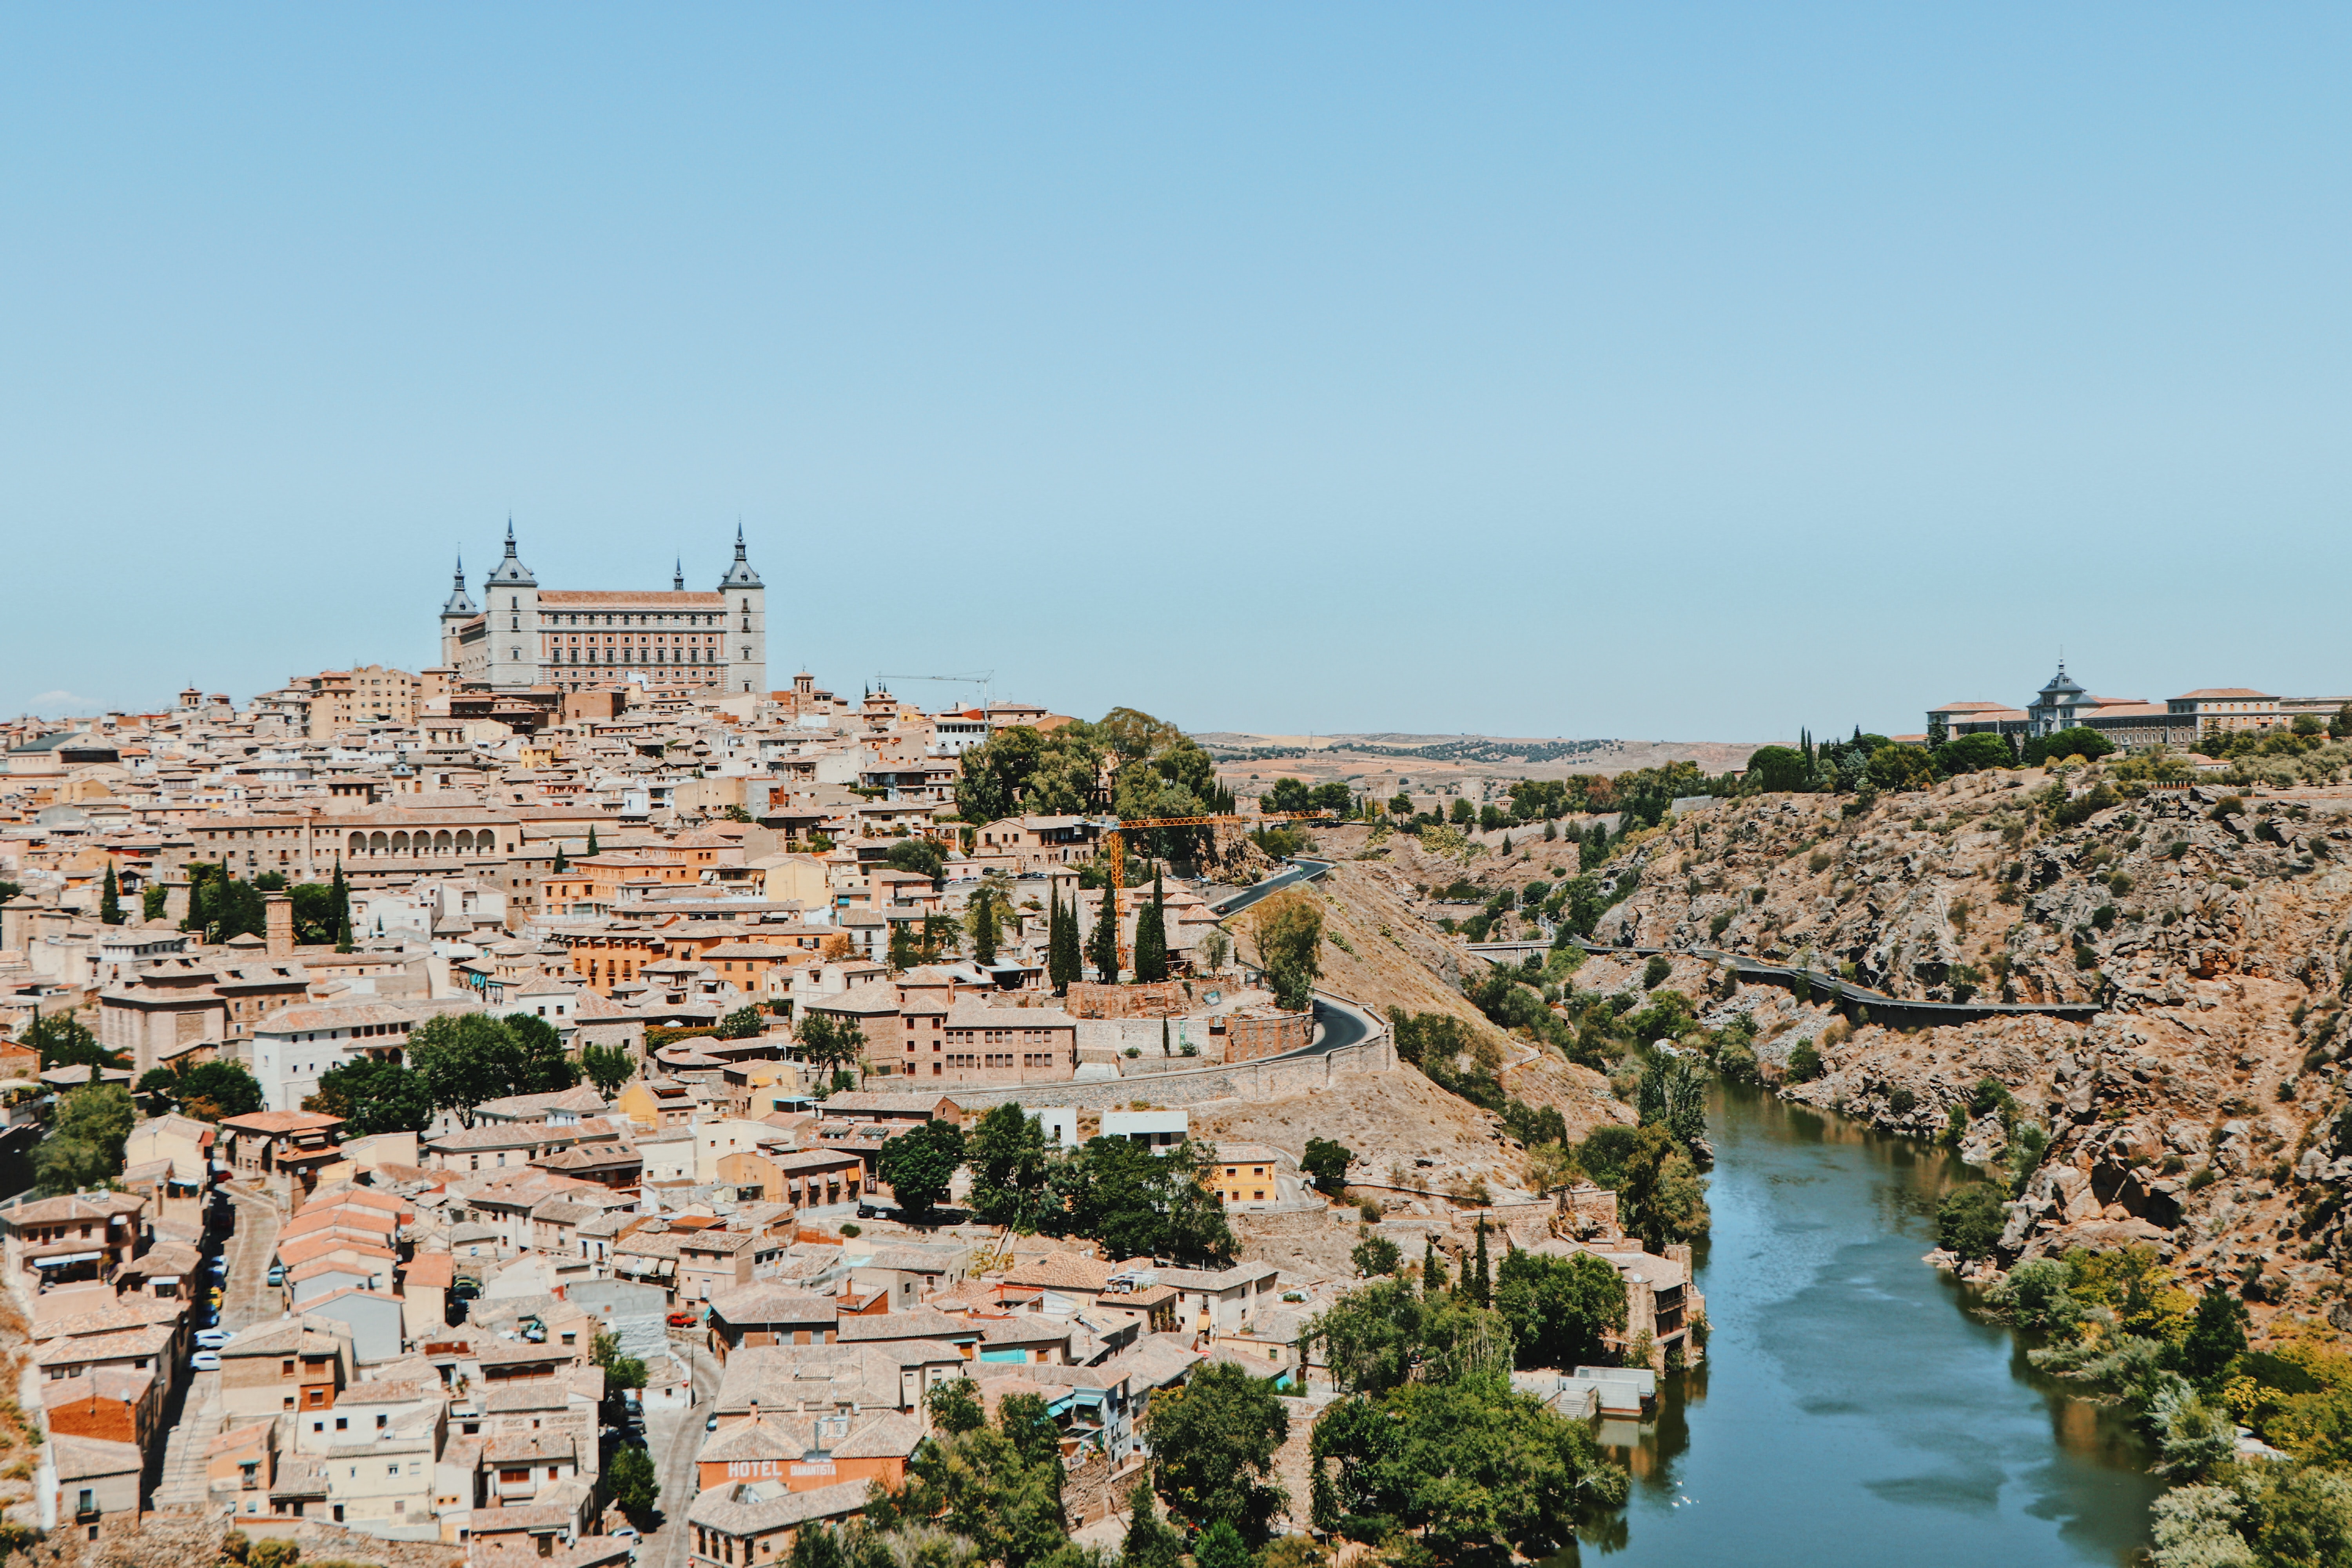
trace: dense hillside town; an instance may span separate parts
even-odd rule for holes
[[[1496,1542],[1544,1549],[1625,1485],[1585,1418],[1648,1408],[1661,1370],[1696,1363],[1706,1330],[1685,1230],[1639,1232],[1609,1186],[1523,1163],[1517,1125],[1447,1076],[1438,1013],[1385,1016],[1306,836],[1389,812],[1339,784],[1247,791],[1176,728],[1125,708],[1092,722],[1002,700],[929,712],[878,689],[838,696],[807,674],[762,690],[672,653],[710,595],[535,594],[511,545],[477,607],[452,597],[440,668],[326,670],[245,700],[190,689],[167,710],[8,724],[0,795],[0,1103],[5,1103],[2,1352],[17,1366],[24,1463],[0,1484],[11,1521],[64,1550],[131,1551],[169,1524],[407,1568],[440,1558],[675,1568],[897,1550],[946,1516],[1003,1562],[1223,1529],[1250,1547],[1405,1505],[1351,1425],[1401,1394],[1351,1324],[1390,1291],[1440,1334],[1493,1346],[1459,1394],[1551,1454]],[[475,651],[500,617],[556,616],[531,668]],[[1026,1545],[986,1542],[1039,1489],[1052,1500]],[[627,623],[573,672],[571,623]],[[987,1475],[974,1497],[946,1499],[949,1469]],[[1352,1478],[1345,1500],[1311,1482],[1308,1465]]]

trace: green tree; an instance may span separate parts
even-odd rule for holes
[[[1394,1275],[1402,1258],[1400,1249],[1393,1241],[1366,1230],[1351,1251],[1350,1260],[1360,1276],[1368,1279]]]
[[[1954,775],[2014,766],[2015,760],[2009,742],[2000,734],[1977,733],[1959,737],[1935,751],[1935,760],[1941,772]]]
[[[744,1039],[760,1037],[765,1031],[765,1020],[761,1009],[755,1004],[742,1006],[726,1015],[717,1027],[715,1037],[721,1039]]]
[[[506,1023],[487,1014],[438,1015],[421,1023],[409,1036],[409,1064],[423,1076],[436,1109],[455,1112],[465,1126],[473,1127],[475,1108],[484,1100],[532,1090],[525,1086],[523,1053]]]
[[[1345,1190],[1348,1172],[1353,1159],[1352,1152],[1339,1142],[1318,1137],[1307,1140],[1300,1163],[1301,1170],[1311,1178],[1317,1189],[1328,1196],[1339,1197]]]
[[[1261,1543],[1267,1538],[1270,1523],[1288,1497],[1274,1470],[1273,1458],[1289,1435],[1288,1415],[1265,1379],[1234,1363],[1211,1361],[1196,1363],[1183,1385],[1153,1392],[1142,1423],[1153,1452],[1155,1478],[1160,1495],[1175,1515],[1202,1529],[1222,1522],[1239,1531],[1245,1542]]]
[[[196,1064],[179,1073],[173,1094],[182,1110],[194,1118],[216,1122],[225,1118],[251,1114],[264,1109],[262,1089],[247,1068],[238,1062],[218,1060]]]
[[[1560,1258],[1516,1250],[1504,1259],[1497,1273],[1496,1305],[1511,1330],[1521,1366],[1566,1368],[1601,1363],[1604,1336],[1622,1333],[1627,1321],[1627,1290],[1622,1278],[1613,1267],[1589,1252]]]
[[[619,1340],[614,1335],[600,1330],[595,1333],[592,1345],[592,1363],[604,1370],[606,1387],[610,1390],[642,1389],[646,1385],[647,1372],[643,1360],[622,1354]]]
[[[1622,1505],[1630,1486],[1623,1471],[1608,1461],[1585,1425],[1565,1420],[1494,1375],[1406,1384],[1376,1400],[1358,1395],[1328,1406],[1313,1430],[1314,1520],[1319,1529],[1368,1535],[1412,1531],[1428,1561],[1473,1568],[1507,1568],[1517,1560],[1547,1558],[1569,1545],[1577,1523]]]
[[[1027,1234],[1037,1229],[1048,1198],[1048,1153],[1040,1121],[1018,1102],[1007,1101],[991,1109],[979,1119],[971,1131],[966,1156],[973,1175],[970,1208],[984,1222]]]
[[[1169,970],[1166,939],[1166,910],[1161,874],[1155,866],[1150,900],[1139,910],[1134,950],[1134,976],[1139,983],[1160,983],[1168,979]]]
[[[521,1094],[555,1093],[574,1087],[579,1081],[578,1065],[564,1052],[561,1037],[550,1022],[532,1014],[517,1012],[507,1015],[502,1021],[516,1053],[515,1087],[505,1092]]]
[[[339,952],[348,952],[352,950],[352,931],[348,885],[339,854],[335,860],[330,886],[331,889],[335,943]]]
[[[37,1007],[21,1043],[38,1053],[42,1071],[59,1067],[84,1066],[116,1070],[126,1065],[119,1053],[104,1050],[92,1032],[70,1014],[43,1016]]]
[[[1744,786],[1761,793],[1800,792],[1811,789],[1812,768],[1800,751],[1778,745],[1768,745],[1751,752],[1747,763]]]
[[[1706,1184],[1682,1144],[1663,1126],[1654,1124],[1633,1128],[1615,1125],[1598,1128],[1577,1147],[1578,1162],[1595,1182],[1618,1192],[1622,1226],[1655,1253],[1673,1242],[1689,1239],[1709,1228],[1710,1219],[1705,1201]]]
[[[430,1127],[436,1109],[431,1090],[424,1075],[412,1068],[389,1061],[362,1058],[348,1061],[319,1077],[316,1091],[302,1101],[303,1110],[344,1118],[341,1135],[347,1139],[388,1132],[423,1132]]]
[[[596,827],[592,824],[589,830],[585,849],[585,857],[593,858],[600,854]]]
[[[1470,1295],[1481,1308],[1492,1306],[1492,1282],[1488,1247],[1488,1226],[1486,1215],[1481,1214],[1476,1221],[1475,1257],[1470,1275]]]
[[[1253,1553],[1238,1530],[1231,1523],[1220,1519],[1203,1530],[1193,1546],[1196,1568],[1250,1568],[1254,1561]]]
[[[1084,955],[1105,984],[1117,984],[1120,973],[1117,910],[1118,905],[1117,889],[1105,887],[1099,905],[1097,919]]]
[[[659,1482],[649,1452],[643,1447],[629,1445],[618,1448],[604,1473],[605,1486],[615,1506],[641,1524],[653,1510],[660,1496]]]
[[[1213,1146],[1191,1139],[1161,1157],[1129,1139],[1097,1137],[1047,1167],[1048,1196],[1043,1205],[1041,1228],[1056,1235],[1073,1235],[1101,1242],[1115,1257],[1165,1256],[1198,1260],[1229,1258],[1235,1245],[1222,1205],[1206,1179],[1215,1157]]]
[[[2229,1291],[2209,1283],[2200,1298],[2197,1312],[2177,1352],[2177,1364],[2183,1376],[2200,1386],[2214,1386],[2248,1348],[2248,1312],[2242,1300]]]
[[[1690,1059],[1660,1053],[1643,1071],[1636,1095],[1641,1123],[1662,1126],[1685,1148],[1696,1144],[1706,1134],[1706,1078]]]
[[[1312,988],[1318,976],[1323,919],[1321,907],[1308,893],[1287,891],[1260,902],[1253,913],[1252,931],[1259,951],[1259,959],[1277,1006],[1291,1012],[1307,1012],[1312,1007]]]
[[[1038,1428],[1043,1405],[1034,1397],[1009,1397],[1000,1404],[998,1426],[985,1424],[968,1379],[937,1385],[927,1396],[934,1434],[919,1445],[908,1464],[905,1483],[895,1492],[874,1488],[864,1513],[867,1530],[887,1539],[914,1527],[929,1526],[970,1542],[976,1562],[1011,1568],[1034,1568],[1067,1546],[1057,1438]],[[927,1563],[932,1560],[910,1551],[908,1561]]]
[[[1129,1490],[1127,1500],[1131,1517],[1121,1547],[1120,1568],[1181,1568],[1182,1537],[1161,1520],[1150,1483],[1140,1480]]]
[[[119,883],[115,867],[110,858],[106,868],[102,888],[100,912],[101,922],[108,925],[119,925],[124,922],[124,915],[121,902]]]
[[[965,1137],[961,1129],[950,1121],[934,1119],[887,1141],[877,1157],[877,1174],[888,1185],[898,1206],[911,1217],[919,1219],[929,1214],[947,1194],[953,1176],[965,1156]]]
[[[137,1114],[130,1093],[121,1084],[93,1083],[68,1092],[58,1103],[52,1127],[35,1150],[35,1170],[38,1190],[47,1194],[68,1194],[88,1189],[120,1175],[122,1169],[124,1146]]]
[[[166,913],[169,889],[160,883],[151,882],[141,891],[142,919],[150,922],[161,921]]]
[[[1008,930],[1017,934],[1020,921],[1003,880],[992,874],[974,890],[967,905],[965,919],[976,962],[984,968],[997,963],[1000,938]]]
[[[946,855],[943,847],[938,841],[928,838],[907,837],[894,841],[884,856],[884,862],[894,869],[930,877],[936,887],[944,878]]]
[[[1937,1229],[1939,1244],[1961,1258],[1973,1260],[1991,1256],[2001,1235],[2008,1216],[1999,1189],[1990,1183],[1971,1183],[1948,1194],[1937,1206]]]
[[[1870,755],[1865,773],[1871,784],[1885,791],[1921,790],[1937,781],[1935,761],[1924,747],[1889,743]]]
[[[1076,913],[1074,907],[1066,907],[1059,900],[1057,889],[1048,892],[1051,900],[1047,963],[1049,983],[1057,994],[1066,994],[1069,985],[1081,978],[1082,969],[1076,927]]]
[[[1512,1361],[1512,1332],[1500,1315],[1445,1289],[1445,1270],[1433,1245],[1426,1242],[1421,1289],[1402,1278],[1381,1278],[1346,1293],[1302,1329],[1301,1344],[1320,1346],[1334,1382],[1342,1392],[1381,1395],[1412,1380],[1507,1373]]]
[[[853,1020],[818,1010],[804,1014],[795,1024],[794,1045],[802,1059],[821,1068],[845,1069],[860,1061],[867,1043],[861,1026]]]
[[[608,1100],[635,1074],[636,1065],[634,1056],[624,1047],[608,1047],[591,1043],[583,1046],[579,1053],[579,1065],[586,1079]]]

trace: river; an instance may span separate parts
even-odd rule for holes
[[[2031,1368],[2014,1335],[1964,1312],[1958,1285],[1919,1260],[1933,1245],[1933,1207],[1963,1172],[1944,1152],[1785,1103],[1755,1089],[1725,1086],[1711,1104],[1713,1232],[1696,1259],[1713,1333],[1706,1366],[1665,1380],[1654,1422],[1605,1424],[1602,1436],[1634,1473],[1633,1497],[1621,1524],[1593,1532],[1556,1564],[1854,1568],[2127,1563],[2147,1542],[2147,1505],[2159,1489],[2137,1439],[2113,1409],[2072,1398]]]

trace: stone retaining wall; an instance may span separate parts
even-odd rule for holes
[[[1190,984],[1178,981],[1123,984],[1076,982],[1067,988],[1066,1009],[1080,1019],[1159,1018],[1186,1013],[1193,1008]]]
[[[1226,1019],[1226,1059],[1230,1062],[1242,1062],[1273,1057],[1301,1049],[1312,1043],[1313,1020],[1311,1013],[1249,1016],[1234,1016]]]
[[[967,1111],[981,1111],[1007,1101],[1034,1106],[1074,1106],[1081,1110],[1123,1109],[1137,1100],[1169,1109],[1230,1099],[1264,1100],[1334,1089],[1345,1077],[1395,1068],[1394,1041],[1383,1025],[1362,1041],[1319,1055],[1276,1058],[1124,1079],[956,1088],[949,1093]]]

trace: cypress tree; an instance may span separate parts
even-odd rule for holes
[[[552,874],[562,874],[569,868],[569,863],[560,844],[551,868]]]
[[[975,962],[982,965],[993,965],[997,960],[997,910],[993,888],[984,885],[975,892],[973,900],[975,921],[973,935]]]
[[[120,890],[116,869],[110,859],[105,874],[100,911],[102,923],[114,926],[123,923],[123,915],[120,901]]]
[[[339,854],[334,862],[332,877],[330,886],[331,900],[329,918],[335,933],[336,951],[342,952],[352,952],[352,935],[351,920],[349,889]]]
[[[1098,971],[1105,984],[1118,984],[1120,972],[1118,954],[1117,889],[1107,883],[1097,924],[1087,956]]]
[[[592,824],[589,832],[585,852],[587,857],[593,858],[599,853],[596,827]]]
[[[1491,1282],[1487,1240],[1487,1224],[1483,1213],[1478,1219],[1475,1230],[1475,1251],[1470,1284],[1471,1294],[1479,1306],[1491,1305]]]
[[[1162,1021],[1162,1049],[1163,1058],[1172,1055],[1171,1048],[1170,1026],[1167,1018],[1163,1015]]]
[[[1164,897],[1161,874],[1155,866],[1152,897],[1139,914],[1134,951],[1134,971],[1137,981],[1145,983],[1165,981],[1169,973],[1165,934]]]
[[[1445,1267],[1434,1250],[1433,1238],[1425,1235],[1423,1270],[1423,1289],[1425,1296],[1446,1289],[1447,1279]]]
[[[1047,967],[1049,983],[1057,994],[1066,994],[1069,985],[1077,976],[1078,966],[1074,911],[1060,904],[1057,889],[1051,892],[1047,948]]]

